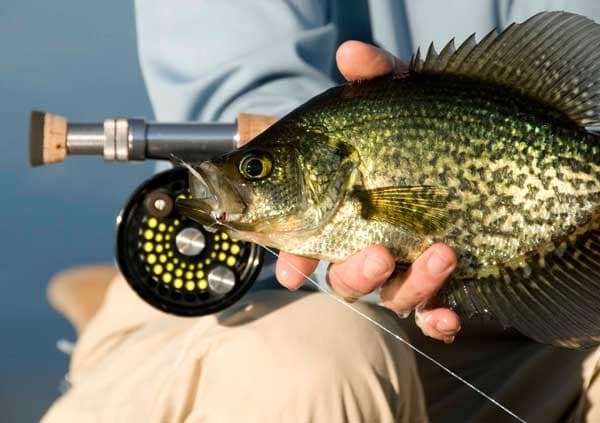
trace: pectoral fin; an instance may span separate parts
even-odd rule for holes
[[[440,232],[446,228],[448,223],[448,189],[438,186],[410,186],[406,187],[388,187],[365,190],[356,189],[353,195],[361,202],[363,218],[388,223],[422,235]]]

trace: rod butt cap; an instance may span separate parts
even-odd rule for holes
[[[56,162],[62,161],[66,158],[67,150],[66,146],[67,138],[67,121],[64,117],[40,111],[32,111],[30,117],[29,146],[29,157],[30,165],[34,167]]]

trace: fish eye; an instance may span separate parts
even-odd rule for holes
[[[271,173],[272,167],[272,159],[267,153],[258,153],[254,152],[246,155],[239,161],[239,171],[244,178],[251,180],[259,180],[267,177]]]

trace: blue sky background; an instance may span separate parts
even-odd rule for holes
[[[7,422],[37,421],[59,393],[58,387],[68,365],[68,358],[55,348],[58,338],[75,339],[68,324],[50,309],[45,299],[47,282],[54,273],[72,265],[112,261],[115,217],[133,189],[152,172],[151,164],[135,165],[118,163],[108,164],[97,158],[74,158],[62,164],[32,169],[28,165],[28,123],[30,110],[37,109],[63,115],[74,121],[99,121],[108,116],[143,116],[151,120],[152,114],[139,69],[136,51],[133,2],[113,0],[99,2],[4,0],[0,3],[0,122],[1,126],[0,151],[0,309],[0,420]]]

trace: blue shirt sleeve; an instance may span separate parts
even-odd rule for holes
[[[327,0],[227,0],[204,0],[200,1],[174,0],[168,2],[157,0],[135,0],[139,58],[144,79],[157,121],[234,121],[239,112],[280,116],[332,85],[331,74],[336,45],[336,26],[329,22]],[[272,265],[264,268],[259,279],[272,278]]]
[[[139,55],[142,71],[157,121],[233,121],[239,112],[281,115],[332,85],[331,73],[336,41],[336,28],[329,20],[326,0],[297,1],[255,0],[204,0],[200,1],[174,0],[168,2],[157,0],[137,0],[135,5]]]

